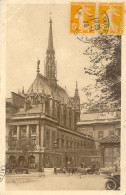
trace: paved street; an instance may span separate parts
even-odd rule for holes
[[[53,175],[49,175],[43,176],[45,175],[40,175],[33,173],[35,174],[23,175],[7,175],[6,178],[6,190],[105,190],[104,183],[105,185],[105,176],[101,175],[85,175],[81,176],[81,179],[79,174],[73,175],[66,175],[59,173],[61,174],[56,175],[52,174]]]

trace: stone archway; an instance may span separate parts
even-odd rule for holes
[[[9,163],[10,167],[15,168],[16,166],[16,157],[13,155],[12,154],[9,158]]]
[[[31,169],[35,169],[35,157],[32,155],[30,155],[28,159],[28,167]]]
[[[24,156],[19,156],[18,161],[18,166],[22,168],[25,167],[27,167],[27,162]]]

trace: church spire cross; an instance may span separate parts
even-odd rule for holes
[[[51,17],[52,13],[50,9],[50,14],[49,12],[50,15],[50,19],[52,23]]]

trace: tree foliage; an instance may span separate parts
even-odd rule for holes
[[[90,45],[86,50],[83,55],[89,55],[91,66],[88,68],[84,68],[85,72],[86,73],[90,75],[95,77],[95,83],[93,86],[89,85],[89,86],[83,89],[89,100],[89,110],[91,111],[102,110],[106,110],[111,109],[116,107],[116,108],[120,109],[121,105],[121,36],[117,35],[118,36],[112,35],[99,35],[99,36],[92,38]]]

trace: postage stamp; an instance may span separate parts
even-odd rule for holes
[[[121,34],[119,35],[123,34],[124,7],[124,4],[122,3],[98,3],[80,2],[72,2],[71,5],[70,27],[70,32],[73,33],[88,33],[92,34],[96,33],[101,34],[117,34],[115,35]]]

